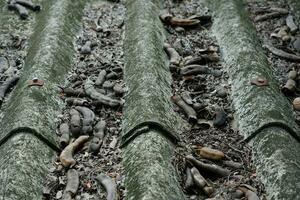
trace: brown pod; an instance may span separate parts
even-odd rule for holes
[[[286,83],[282,88],[281,90],[286,96],[290,96],[294,94],[296,87],[296,82],[292,79],[288,79]]]
[[[213,125],[216,127],[221,127],[221,126],[225,125],[227,118],[227,116],[223,108],[217,108],[216,110],[215,117],[213,121]]]
[[[294,70],[291,70],[288,74],[288,79],[296,80],[297,76],[298,76],[297,71],[293,69]]]
[[[298,98],[295,98],[293,102],[293,106],[295,110],[300,111],[300,97],[296,97]]]
[[[209,173],[213,175],[221,177],[225,177],[229,175],[231,170],[225,169],[217,165],[213,164],[204,163],[204,162],[198,160],[191,155],[189,155],[185,157],[186,159],[187,160],[191,162],[197,169],[201,170],[201,173],[203,170],[203,173]]]
[[[71,98],[66,98],[65,100],[67,104],[71,105],[80,106],[88,106],[89,104],[87,100],[78,98],[74,98],[70,97]]]
[[[184,110],[185,113],[188,117],[188,121],[191,123],[197,123],[197,115],[195,111],[192,107],[185,103],[181,97],[177,95],[171,97],[172,101],[179,107]]]
[[[62,147],[64,147],[68,145],[70,140],[70,134],[69,125],[66,123],[62,123],[59,128],[59,132],[61,133],[61,136],[59,140],[61,148]]]
[[[102,86],[102,85],[104,82],[106,78],[107,72],[105,70],[101,70],[95,82],[95,85],[99,87]]]
[[[200,24],[200,20],[196,19],[181,19],[174,17],[172,17],[169,22],[171,26],[179,26],[183,27],[190,26],[195,26],[199,24]]]
[[[295,23],[292,15],[289,15],[286,19],[286,24],[289,28],[291,33],[294,34],[298,29],[298,27]]]
[[[78,172],[74,169],[69,169],[67,173],[67,184],[65,189],[64,194],[62,199],[65,200],[70,199],[70,197],[74,197],[77,192],[79,185],[79,176]]]
[[[238,189],[242,191],[244,194],[247,200],[259,200],[259,198],[255,192],[243,186],[244,187],[239,187]]]
[[[224,153],[218,150],[209,148],[208,147],[204,147],[199,150],[199,152],[200,156],[207,159],[214,160],[220,160],[224,158],[225,157]]]
[[[178,66],[181,60],[181,57],[177,51],[168,44],[166,43],[164,43],[164,49],[168,56],[170,60],[170,64],[172,64]]]
[[[186,172],[185,187],[184,185],[185,190],[189,190],[194,184],[193,178],[191,173],[191,169],[188,167],[186,167]]]
[[[198,187],[201,189],[203,189],[207,184],[207,183],[204,177],[202,176],[197,168],[193,167],[191,170],[191,172],[194,182],[197,186]]]
[[[92,126],[95,118],[95,116],[94,112],[90,109],[86,107],[80,106],[76,106],[75,109],[81,113],[83,117],[82,122],[82,133],[84,134],[88,134],[92,132],[93,130]]]
[[[66,167],[74,166],[76,163],[75,159],[73,157],[74,152],[79,149],[79,147],[83,145],[87,140],[88,142],[89,136],[81,136],[78,138],[73,142],[68,145],[61,153],[59,158],[63,166]]]
[[[206,66],[200,65],[196,65],[197,64],[193,65],[189,65],[181,68],[180,70],[180,74],[184,76],[191,75],[204,74],[208,74],[210,73],[210,69]]]
[[[84,87],[86,94],[92,98],[93,99],[97,101],[93,103],[96,105],[100,105],[98,104],[114,107],[123,105],[123,101],[122,100],[114,99],[99,92],[95,89],[94,83],[92,80],[88,79],[87,79],[85,83]]]
[[[70,130],[72,134],[73,137],[78,137],[81,133],[81,121],[80,114],[77,110],[73,109],[71,109],[70,112],[71,119],[70,120]]]

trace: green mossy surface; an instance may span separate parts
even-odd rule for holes
[[[176,138],[183,124],[173,110],[170,99],[171,95],[171,75],[169,69],[166,55],[163,49],[163,43],[165,38],[163,26],[159,18],[159,12],[161,8],[161,1],[157,0],[129,0],[126,2],[127,12],[127,16],[125,24],[125,31],[124,50],[125,62],[124,77],[126,85],[128,88],[124,110],[123,127],[123,140],[129,138],[128,134],[135,134],[134,130],[142,124],[156,124],[156,131],[147,131],[135,137],[125,145],[123,158],[126,177],[126,188],[128,192],[126,198],[127,200],[154,199],[167,200],[172,199],[177,200],[185,198],[178,182],[178,177],[174,168],[171,163],[173,155],[174,146],[169,138],[164,136],[172,134]]]

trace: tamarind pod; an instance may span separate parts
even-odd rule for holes
[[[166,43],[164,43],[164,49],[167,54],[168,55],[170,60],[170,64],[176,65],[180,65],[179,64],[181,60],[181,57],[177,51],[168,44]]]
[[[67,98],[65,99],[66,103],[70,105],[83,106],[88,106],[89,104],[87,100],[78,98],[68,97],[70,98]]]
[[[122,101],[115,99],[112,98],[98,92],[94,87],[94,82],[89,79],[88,79],[85,84],[84,87],[86,94],[96,101],[94,104],[102,104],[113,107],[119,106],[123,104]]]
[[[180,70],[180,74],[185,76],[188,75],[204,74],[208,74],[210,73],[210,69],[206,66],[200,65],[187,65],[189,66],[182,67]]]
[[[25,7],[24,7],[21,5],[17,4],[13,1],[8,5],[8,9],[12,10],[16,10],[19,14],[22,20],[23,19],[27,19],[28,17],[28,12]]]
[[[79,111],[83,116],[82,123],[82,133],[85,134],[91,133],[93,129],[92,126],[95,116],[94,112],[90,109],[86,107],[76,106],[75,109]]]
[[[186,156],[186,159],[192,163],[195,167],[201,171],[207,172],[218,176],[223,177],[228,176],[230,174],[230,170],[226,169],[223,168],[214,164],[208,164],[198,160],[191,155]]]
[[[197,121],[197,115],[194,109],[183,101],[183,100],[180,96],[176,95],[177,96],[172,96],[172,101],[179,107],[184,110],[184,111],[188,117],[188,121],[192,123],[196,123]]]
[[[84,135],[79,137],[73,142],[68,145],[61,153],[59,157],[60,161],[64,167],[68,167],[73,166],[77,163],[76,162],[73,157],[74,152],[89,139],[89,136]]]
[[[221,108],[220,108],[216,110],[216,115],[214,120],[213,121],[213,125],[217,127],[223,126],[226,122],[227,118],[225,111]]]
[[[186,167],[186,174],[185,187],[184,185],[185,190],[187,190],[193,186],[194,184],[193,178],[192,176],[191,169],[188,167]]]
[[[95,82],[95,85],[99,87],[100,85],[101,87],[104,82],[107,74],[107,72],[105,70],[101,70],[100,73],[99,73],[97,78]]]
[[[40,5],[36,5],[31,2],[32,1],[26,0],[27,1],[23,0],[14,0],[14,2],[30,9],[34,11],[39,11],[41,10],[41,6]]]
[[[194,183],[201,189],[203,189],[207,184],[206,180],[205,179],[195,167],[194,166],[191,170],[191,172],[193,179]]]
[[[77,192],[79,185],[79,176],[78,172],[74,169],[69,169],[67,173],[67,184],[65,189],[64,194],[62,198],[64,200],[71,200],[72,198]]]
[[[194,19],[181,19],[174,17],[173,16],[170,20],[170,25],[175,26],[179,26],[183,27],[188,26],[194,26],[200,24],[200,20]]]
[[[101,174],[97,176],[96,179],[105,189],[107,193],[107,200],[118,200],[118,196],[116,187],[116,183],[108,176],[104,174]]]
[[[17,77],[13,77],[5,81],[0,87],[0,105],[1,105],[3,101],[6,94],[11,87],[16,84],[16,83],[19,79],[19,77],[15,76]]]
[[[70,130],[72,134],[74,137],[78,137],[80,135],[81,131],[81,122],[80,113],[75,109],[71,109],[70,112],[71,119],[70,120]]]

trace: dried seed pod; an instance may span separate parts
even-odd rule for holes
[[[280,49],[278,49],[272,46],[268,45],[264,45],[263,47],[265,47],[267,49],[273,54],[279,57],[292,61],[296,62],[300,62],[300,56],[293,54],[288,53]]]
[[[286,83],[282,88],[281,90],[285,95],[289,96],[293,95],[296,89],[296,82],[294,80],[290,79],[288,79]]]
[[[66,97],[65,102],[70,105],[81,106],[88,106],[89,104],[89,102],[87,100],[78,98],[74,98],[70,97],[71,98],[67,98]]]
[[[13,0],[13,2],[21,5],[30,9],[34,11],[39,11],[41,10],[41,6],[40,5],[36,5],[31,2],[32,1],[26,0],[27,1],[23,0]]]
[[[159,16],[162,21],[162,22],[167,23],[169,23],[173,16],[169,13],[168,13],[165,11],[161,13],[160,16]]]
[[[255,192],[243,186],[244,187],[239,187],[238,189],[242,191],[247,199],[248,200],[259,200],[259,198]]]
[[[99,87],[102,86],[103,82],[104,83],[106,76],[107,72],[105,70],[101,70],[95,82],[95,85]]]
[[[104,82],[102,86],[104,89],[112,89],[114,87],[115,83],[114,81],[108,80]]]
[[[187,65],[189,66],[182,67],[180,70],[180,74],[184,76],[191,75],[204,74],[208,74],[210,73],[210,69],[206,66],[200,65]]]
[[[207,61],[201,56],[199,57],[197,57],[193,58],[193,57],[189,59],[185,60],[184,65],[185,66],[197,64],[199,65],[203,65],[207,64]]]
[[[203,189],[207,184],[206,180],[205,179],[195,167],[194,166],[191,170],[191,172],[193,179],[194,183],[201,189]]]
[[[277,11],[269,13],[262,15],[257,16],[254,18],[254,22],[257,22],[264,21],[268,19],[280,17],[283,15],[284,15],[288,14],[288,10],[287,12],[280,12]]]
[[[94,136],[91,142],[89,147],[89,151],[94,153],[98,153],[99,150],[102,144],[104,136],[105,136],[106,122],[104,120],[100,120],[95,126],[95,131]]]
[[[206,63],[211,62],[219,62],[220,60],[220,59],[219,55],[215,52],[211,54],[206,54],[201,56],[205,61],[206,59]]]
[[[11,87],[12,87],[18,82],[19,78],[20,77],[15,76],[17,77],[14,77],[10,78],[3,83],[0,87],[0,105],[1,105],[3,101],[5,96]]]
[[[214,192],[214,188],[210,186],[205,186],[203,189],[204,193],[208,196],[210,197]]]
[[[190,92],[183,92],[181,95],[182,98],[187,104],[192,105],[193,103],[192,99],[189,93]]]
[[[65,200],[71,200],[73,196],[74,197],[77,192],[79,185],[79,176],[78,172],[74,169],[69,169],[67,173],[67,183],[62,199]]]
[[[121,84],[117,83],[116,83],[113,88],[113,89],[117,96],[118,95],[123,95],[125,93],[125,89],[123,88]]]
[[[117,79],[119,76],[119,74],[113,71],[109,73],[106,75],[107,80],[108,79]]]
[[[23,6],[14,2],[13,0],[10,4],[9,2],[8,9],[11,10],[16,10],[19,14],[22,20],[23,19],[27,19],[29,15],[28,16],[28,12],[27,9]]]
[[[224,153],[218,150],[209,148],[208,147],[204,147],[199,150],[199,155],[203,157],[204,158],[211,160],[220,160],[224,158],[225,157]]]
[[[197,122],[197,118],[196,114],[197,115],[195,111],[192,107],[185,103],[181,97],[177,95],[171,97],[172,101],[179,107],[184,110],[184,111],[188,117],[188,121],[192,123],[196,123]]]
[[[292,15],[289,15],[286,19],[286,24],[289,28],[291,33],[293,34],[297,32],[296,31],[298,30],[298,27],[295,23]]]
[[[68,145],[70,140],[70,134],[69,125],[66,123],[62,123],[59,128],[59,132],[61,133],[61,136],[59,140],[61,148],[62,147],[64,147]]]
[[[94,112],[90,109],[86,107],[85,107],[78,106],[74,108],[79,111],[83,116],[82,123],[82,132],[83,134],[87,134],[91,133],[93,129],[92,127],[95,116]]]
[[[186,168],[186,174],[185,187],[184,185],[185,190],[189,190],[194,184],[193,177],[192,178],[191,168],[187,167]]]
[[[82,47],[81,46],[80,53],[85,55],[90,54],[91,54],[92,48],[91,49],[92,44],[91,41],[87,41]]]
[[[85,97],[86,96],[85,92],[81,89],[77,89],[77,90],[70,88],[66,88],[60,87],[62,93],[66,95],[67,96],[81,97]]]
[[[64,167],[67,167],[74,166],[76,162],[73,157],[74,152],[89,139],[89,136],[83,135],[85,136],[81,136],[75,140],[75,141],[71,143],[61,152],[60,157],[59,156],[60,161]]]
[[[232,195],[233,198],[238,198],[239,199],[243,197],[244,195],[244,193],[240,190],[237,189]]]
[[[225,125],[227,118],[227,116],[223,108],[217,108],[216,111],[215,119],[213,121],[213,125],[217,127],[221,127],[221,126]]]
[[[228,167],[236,169],[240,169],[244,166],[242,165],[244,164],[236,162],[232,161],[223,161],[223,164]]]
[[[200,20],[196,19],[181,19],[174,17],[172,17],[169,22],[170,25],[173,26],[179,26],[183,27],[190,26],[195,26],[200,24]]]
[[[102,144],[102,140],[98,139],[100,138],[94,137],[93,138],[90,143],[89,147],[89,151],[93,153],[93,154],[97,154],[98,153],[100,148]]]
[[[105,189],[107,193],[107,200],[118,200],[118,197],[116,183],[108,176],[104,174],[101,174],[97,176],[96,179]]]
[[[298,37],[293,41],[292,45],[295,50],[299,53],[300,53],[300,37]]]
[[[187,155],[189,156],[184,157],[193,164],[196,168],[205,173],[209,173],[216,176],[224,177],[229,175],[230,174],[230,170],[226,169],[223,168],[214,164],[208,164],[198,160],[191,155]]]
[[[71,119],[70,120],[70,130],[72,134],[73,137],[78,137],[81,133],[81,121],[80,114],[77,110],[73,109],[71,109],[70,112]]]
[[[203,119],[199,119],[197,122],[197,123],[201,128],[205,129],[209,129],[213,127],[213,122],[210,120]]]
[[[181,60],[181,57],[177,51],[168,44],[166,43],[164,43],[164,49],[167,54],[168,55],[170,60],[170,64],[176,65],[178,66]]]
[[[294,70],[291,70],[288,74],[288,79],[296,80],[297,76],[298,76],[297,71],[293,69]]]
[[[8,69],[10,65],[9,66],[9,61],[6,57],[2,56],[0,56],[0,74],[2,74]]]
[[[295,110],[300,111],[300,97],[298,97],[294,99],[293,102],[293,106]]]
[[[103,104],[109,106],[114,107],[118,106],[123,105],[123,102],[119,100],[115,99],[112,98],[102,94],[97,91],[94,87],[94,82],[89,79],[88,78],[84,86],[84,87],[86,94],[92,98],[93,99],[98,101],[94,103],[97,104]]]

